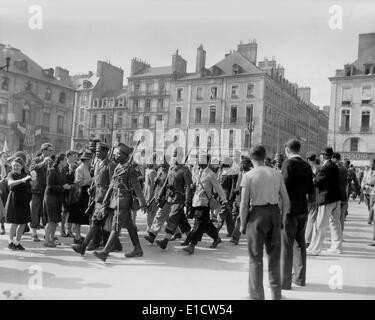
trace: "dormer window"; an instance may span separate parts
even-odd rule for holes
[[[364,65],[365,69],[365,75],[372,75],[374,70],[374,65],[372,64],[366,64]]]
[[[346,65],[345,68],[345,76],[352,76],[353,74],[353,66],[351,65]]]
[[[240,67],[239,66],[235,64],[234,66],[233,64],[233,75],[236,75],[240,73]]]
[[[92,83],[88,80],[84,80],[83,83],[83,87],[84,89],[88,89],[92,87]]]
[[[108,101],[107,99],[103,99],[103,105],[102,103],[103,108],[107,107]]]

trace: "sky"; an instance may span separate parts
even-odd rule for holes
[[[311,87],[311,102],[322,107],[330,104],[330,83],[328,78],[334,75],[336,69],[342,69],[344,64],[353,62],[357,59],[358,43],[358,34],[363,33],[375,32],[375,0],[264,0],[260,1],[246,0],[81,0],[0,0],[0,43],[8,44],[19,49],[44,68],[60,66],[69,70],[71,74],[82,74],[91,70],[95,73],[98,60],[109,60],[111,64],[124,68],[125,77],[129,76],[131,59],[136,56],[156,67],[171,65],[172,55],[177,50],[188,63],[188,72],[195,71],[196,48],[202,43],[207,52],[206,67],[210,67],[223,58],[226,53],[237,48],[240,41],[247,42],[256,38],[258,45],[258,62],[266,56],[269,60],[274,56],[277,62],[285,68],[285,78],[299,85]],[[29,28],[29,21],[33,14],[28,11],[32,5],[39,5],[43,11],[43,29],[33,29]],[[329,10],[332,5],[338,5],[343,9],[342,29],[331,29],[329,23],[333,15]]]

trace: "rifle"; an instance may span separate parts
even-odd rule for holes
[[[161,186],[160,192],[158,198],[162,199],[162,201],[160,203],[159,207],[163,208],[167,200],[165,196],[166,191],[167,187],[168,177],[172,166],[170,166],[165,180],[162,187]],[[186,165],[188,159],[193,147],[191,147],[187,155],[186,154],[184,165]],[[151,204],[155,201],[156,201],[155,195],[154,195],[147,205],[147,208],[149,208]]]

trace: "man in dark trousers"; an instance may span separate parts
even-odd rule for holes
[[[308,215],[307,198],[313,191],[313,174],[310,165],[302,159],[299,154],[302,143],[295,139],[290,139],[285,146],[285,153],[288,159],[284,161],[281,170],[290,201],[290,209],[283,223],[284,227],[281,233],[281,281],[283,290],[291,290],[292,278],[292,269],[294,268],[295,277],[294,282],[296,285],[305,286],[306,280],[306,254],[305,231]]]
[[[103,200],[104,207],[111,207],[111,200],[115,199],[115,214],[113,218],[112,230],[103,251],[94,251],[94,255],[100,260],[105,261],[119,237],[122,228],[126,228],[128,230],[129,236],[134,247],[133,251],[124,255],[128,258],[137,257],[143,257],[143,252],[140,243],[136,228],[132,219],[132,207],[134,199],[133,190],[140,202],[140,209],[146,209],[146,202],[143,195],[142,190],[135,171],[133,163],[128,161],[133,151],[133,148],[131,148],[122,143],[119,143],[114,152],[116,160],[119,163],[115,169],[111,184]]]
[[[344,229],[344,224],[347,213],[348,207],[349,194],[348,191],[349,187],[348,180],[348,172],[347,168],[343,165],[341,161],[341,157],[340,153],[334,153],[332,160],[338,167],[339,171],[339,177],[340,199],[340,220],[342,232]]]
[[[95,208],[91,220],[91,227],[85,239],[82,244],[73,244],[72,249],[83,256],[86,250],[90,251],[95,250],[99,247],[99,243],[92,240],[99,238],[95,235],[102,233],[103,235],[103,242],[106,243],[110,233],[109,231],[104,230],[106,219],[111,219],[113,215],[113,209],[108,208],[106,212],[110,214],[106,216],[103,206],[103,200],[109,188],[114,171],[116,166],[115,163],[108,158],[108,152],[110,147],[106,144],[101,142],[96,144],[96,155],[98,163],[94,176],[93,182],[89,190],[90,195],[95,202]],[[121,252],[122,248],[121,244],[117,238],[114,249]]]
[[[40,241],[37,234],[37,230],[40,225],[40,220],[42,217],[43,225],[47,217],[44,217],[43,203],[44,193],[46,188],[47,180],[47,171],[49,167],[53,162],[51,157],[53,153],[53,148],[52,144],[48,143],[44,143],[41,147],[41,155],[33,159],[30,168],[30,173],[35,172],[36,180],[31,182],[32,188],[31,213],[31,221],[30,225],[32,232],[32,238],[35,243]]]
[[[184,163],[183,148],[179,147],[174,150],[172,162],[167,178],[167,182],[163,187],[159,194],[157,202],[160,204],[159,207],[163,207],[164,203],[163,199],[166,195],[167,200],[171,205],[171,210],[167,225],[165,229],[165,234],[164,239],[154,241],[160,248],[165,249],[178,228],[180,228],[182,233],[186,233],[187,238],[191,228],[184,211],[184,207],[186,206],[187,215],[190,213],[192,201],[192,194],[191,190],[192,182],[192,176],[190,171]]]
[[[331,236],[331,248],[327,250],[327,252],[341,254],[342,252],[342,232],[340,220],[340,202],[339,179],[339,171],[337,165],[332,161],[333,151],[332,147],[326,147],[321,153],[321,157],[322,165],[320,169],[317,173],[314,179],[314,183],[318,189],[318,214],[314,228],[311,242],[307,250],[307,254],[316,256],[320,254],[323,246],[326,231],[329,225],[330,226]]]
[[[273,300],[281,300],[281,294],[280,260],[281,244],[281,222],[283,218],[289,210],[289,199],[282,175],[277,171],[265,164],[266,152],[265,147],[261,145],[256,145],[250,149],[250,155],[254,168],[248,172],[244,174],[241,184],[241,198],[240,209],[241,233],[247,235],[249,256],[249,298],[256,300],[264,300],[263,275],[263,250],[265,246],[268,257],[268,270],[270,287]],[[279,199],[281,199],[281,203],[279,208]]]

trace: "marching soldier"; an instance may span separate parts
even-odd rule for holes
[[[73,250],[84,256],[85,250],[91,251],[95,250],[99,247],[99,243],[94,241],[98,239],[98,234],[103,233],[103,242],[106,243],[110,232],[103,229],[104,227],[106,219],[111,219],[113,215],[113,209],[108,208],[104,211],[103,200],[105,195],[109,188],[114,171],[116,166],[115,163],[108,158],[108,152],[110,148],[107,144],[99,142],[96,146],[96,151],[97,165],[95,169],[93,184],[90,186],[89,193],[95,203],[94,213],[91,220],[91,227],[83,243],[81,244],[76,244],[72,246]],[[122,249],[121,243],[118,241],[115,247],[116,251],[121,251]]]
[[[140,209],[144,210],[146,208],[146,204],[139,181],[138,181],[133,164],[128,159],[134,149],[120,143],[116,148],[114,153],[116,161],[118,164],[115,169],[111,184],[103,200],[104,208],[113,207],[111,202],[115,202],[115,214],[113,218],[112,230],[103,251],[94,251],[94,255],[102,261],[106,261],[107,258],[120,234],[121,228],[125,227],[127,229],[134,248],[132,252],[125,254],[126,257],[139,257],[143,256],[143,251],[141,247],[136,228],[132,219],[132,205],[134,200],[133,190],[140,202]]]
[[[228,202],[225,194],[218,181],[216,176],[208,166],[210,156],[206,154],[199,155],[199,168],[193,178],[195,192],[193,197],[194,225],[192,232],[189,235],[189,239],[190,245],[183,250],[193,255],[196,244],[201,240],[202,236],[205,232],[214,240],[210,247],[211,248],[216,248],[221,241],[217,230],[210,219],[210,199],[213,195],[213,189],[217,192],[220,198],[222,205],[228,207]],[[225,209],[229,212],[229,207]]]
[[[234,224],[233,220],[232,215],[233,204],[235,199],[235,189],[238,177],[238,173],[234,169],[232,166],[232,159],[229,157],[225,157],[218,172],[218,179],[226,195],[230,209],[228,212],[223,206],[220,210],[219,215],[220,219],[217,228],[219,232],[226,222],[227,230],[227,235],[229,238],[232,234],[234,229]]]
[[[234,244],[234,245],[238,245],[239,244],[239,240],[241,236],[240,230],[240,226],[239,205],[241,201],[240,199],[241,193],[241,183],[243,175],[247,172],[251,170],[252,166],[252,164],[250,158],[246,156],[244,156],[241,161],[241,166],[239,176],[237,182],[235,191],[236,195],[236,199],[232,211],[235,222],[235,227],[230,242]]]
[[[191,193],[192,177],[188,167],[184,165],[183,154],[183,149],[179,147],[174,150],[172,164],[167,178],[168,180],[161,190],[157,201],[160,207],[164,207],[164,194],[167,200],[171,205],[171,211],[165,231],[165,236],[163,240],[156,240],[155,242],[160,248],[165,249],[178,227],[182,233],[186,233],[187,237],[191,229],[191,227],[184,212],[184,205],[188,215],[191,208]]]
[[[153,215],[154,217],[150,228],[147,232],[149,233],[143,237],[151,244],[153,244],[157,235],[160,231],[163,225],[167,220],[170,214],[171,206],[166,200],[161,209],[160,207],[159,207],[156,200],[151,202],[150,200],[148,210],[148,215]],[[154,199],[158,198],[163,186],[166,181],[169,170],[169,165],[165,157],[163,162],[158,169],[156,178],[155,179]],[[156,214],[152,213],[156,211]]]

